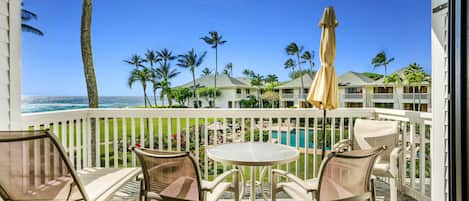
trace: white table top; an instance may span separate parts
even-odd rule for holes
[[[270,166],[285,163],[299,159],[299,151],[291,147],[285,145],[269,143],[251,142],[247,142],[245,143],[235,143],[215,145],[215,146],[208,148],[207,153],[208,157],[212,159],[226,164],[248,166]]]

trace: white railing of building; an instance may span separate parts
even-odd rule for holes
[[[172,151],[191,151],[200,165],[204,179],[210,179],[230,167],[212,161],[208,158],[204,151],[207,146],[219,143],[226,143],[242,141],[281,143],[296,147],[302,154],[299,160],[280,167],[302,178],[311,178],[316,176],[319,170],[321,147],[315,146],[320,142],[319,133],[321,131],[322,111],[314,109],[84,109],[78,110],[23,114],[23,128],[34,129],[49,129],[56,134],[60,141],[64,145],[75,168],[80,169],[87,167],[92,167],[91,136],[90,122],[99,119],[96,129],[99,134],[95,136],[96,146],[96,166],[103,167],[125,167],[138,165],[135,154],[126,151],[129,146],[137,144],[154,149]],[[365,108],[356,109],[344,108],[327,112],[327,130],[335,135],[327,135],[327,149],[340,140],[352,137],[354,120],[358,118],[374,118],[401,121],[402,142],[406,151],[402,158],[400,187],[406,193],[419,200],[429,200],[430,185],[429,164],[431,113],[424,113],[400,110]],[[220,122],[227,127],[216,132],[208,128],[215,121]],[[296,131],[300,131],[300,135],[296,135]]]
[[[344,98],[353,99],[359,99],[363,98],[363,94],[361,93],[345,93],[344,96]]]
[[[391,93],[374,93],[373,96],[374,99],[393,99],[394,95]]]
[[[428,93],[418,93],[412,94],[414,93],[404,93],[403,95],[402,93],[402,98],[405,99],[414,99],[414,98],[418,100],[419,99],[428,99]]]

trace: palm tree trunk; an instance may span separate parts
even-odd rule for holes
[[[81,25],[81,31],[80,36],[82,57],[85,77],[87,88],[87,92],[89,104],[89,108],[97,108],[99,104],[97,85],[93,62],[92,50],[91,43],[91,31],[92,9],[92,0],[83,0],[82,8]],[[91,117],[90,121],[91,135],[91,147],[92,165],[96,167],[96,161],[100,159],[96,159],[96,119]]]
[[[194,70],[192,70],[193,86],[193,96],[196,102],[195,105],[194,103],[195,108],[199,108],[199,107],[198,103],[199,105],[198,97],[196,89],[195,74]]]
[[[144,97],[144,105],[146,109],[147,107],[147,99],[146,88],[145,84],[142,84],[143,91]]]
[[[213,106],[214,108],[216,104],[215,103],[216,96],[217,86],[217,82],[218,66],[218,46],[215,48],[216,52],[216,66],[214,78],[214,89],[215,89],[213,93]]]
[[[157,89],[153,89],[153,95],[154,99],[155,107],[157,106],[157,102],[156,93]]]
[[[304,93],[304,84],[303,75],[301,75],[301,73],[300,74],[301,78],[300,76],[301,83],[300,96],[302,98],[304,98],[305,102],[307,101],[305,96],[303,95]],[[298,51],[297,55],[297,59],[299,70],[301,72],[302,72],[301,66],[300,63],[300,56]],[[299,109],[301,106],[302,105],[299,105]]]

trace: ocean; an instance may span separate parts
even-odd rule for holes
[[[22,96],[22,113],[30,113],[51,111],[64,110],[86,108],[88,107],[88,98],[85,96]],[[135,96],[103,96],[99,98],[99,108],[122,108],[140,106],[144,105],[143,97]]]

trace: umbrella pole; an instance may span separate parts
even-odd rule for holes
[[[323,109],[323,113],[322,130],[322,152],[321,159],[324,159],[325,155],[326,147],[326,137],[327,139],[326,130],[326,120],[327,122],[326,115],[326,109]]]

